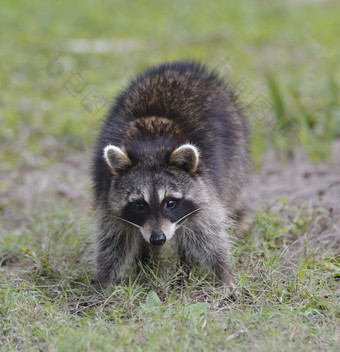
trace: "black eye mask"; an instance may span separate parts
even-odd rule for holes
[[[168,219],[173,223],[177,222],[179,220],[184,217],[198,208],[193,202],[184,198],[178,199],[173,198],[169,198],[164,200],[162,210],[163,216]],[[176,203],[173,205],[172,201]]]
[[[148,205],[144,200],[140,200],[140,201],[133,202],[129,202],[125,208],[124,209],[122,215],[123,218],[139,226],[143,226],[146,221],[150,216],[150,209]]]
[[[122,216],[124,219],[135,224],[139,226],[143,226],[148,219],[152,216],[156,219],[162,217],[168,219],[170,222],[175,223],[190,213],[195,211],[198,207],[191,201],[184,198],[178,199],[172,198],[168,198],[163,201],[161,205],[157,206],[153,205],[151,209],[149,205],[143,200],[138,201],[134,202],[129,202],[123,211]]]

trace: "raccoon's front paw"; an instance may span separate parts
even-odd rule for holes
[[[98,275],[97,278],[93,279],[91,283],[91,286],[93,286],[93,288],[100,290],[105,290],[110,284],[117,283],[108,275]]]
[[[93,293],[103,291],[108,286],[106,285],[101,283],[99,279],[95,278],[93,279],[92,279],[90,284],[90,288],[89,288]]]

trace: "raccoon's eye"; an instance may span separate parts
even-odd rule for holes
[[[170,199],[166,201],[165,204],[165,208],[169,210],[170,210],[174,208],[175,208],[176,204],[176,200],[174,199]]]
[[[146,209],[146,207],[145,203],[141,202],[137,202],[139,203],[135,203],[135,208],[136,212],[140,213],[144,213]]]

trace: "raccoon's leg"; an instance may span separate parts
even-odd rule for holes
[[[231,273],[230,262],[230,253],[227,239],[224,231],[216,227],[207,229],[203,232],[200,228],[191,228],[185,227],[184,231],[177,239],[179,254],[182,262],[189,264],[197,262],[203,264],[213,271],[219,280],[230,285],[231,287],[235,287],[235,282]]]
[[[103,236],[100,236],[97,253],[97,265],[98,281],[101,286],[104,287],[109,283],[115,283],[119,282],[129,269],[132,269],[139,259],[141,247],[139,236],[134,236],[133,234],[124,232],[114,233],[110,231]]]
[[[142,265],[149,264],[152,259],[152,248],[149,243],[147,243],[146,241],[142,243],[141,247],[141,251],[140,260]]]

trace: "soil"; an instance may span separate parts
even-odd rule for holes
[[[274,210],[278,210],[282,205],[280,199],[285,197],[290,205],[307,207],[311,212],[322,207],[323,211],[313,218],[312,231],[315,237],[319,242],[331,244],[333,249],[339,254],[340,242],[340,139],[334,143],[332,162],[314,164],[301,152],[297,154],[294,160],[284,163],[277,160],[274,154],[269,153],[264,159],[261,171],[252,173],[248,189],[246,201],[249,207],[253,212],[261,204]],[[5,229],[17,234],[29,224],[32,219],[42,212],[62,204],[68,203],[69,208],[74,209],[74,215],[83,214],[90,211],[90,194],[89,157],[82,155],[74,155],[56,164],[35,168],[22,168],[7,173],[0,171],[0,177],[1,183],[0,192],[2,225]]]
[[[329,162],[315,164],[301,151],[296,153],[295,159],[284,164],[275,159],[275,154],[268,153],[265,158],[261,170],[253,173],[248,189],[248,206],[253,212],[261,205],[275,211],[280,211],[280,215],[288,222],[298,213],[296,209],[302,208],[310,214],[310,223],[308,227],[308,232],[311,249],[320,254],[339,257],[340,253],[340,139],[334,143],[332,154]],[[286,260],[296,262],[304,245],[305,238],[293,237],[294,246],[284,255]],[[288,207],[282,207],[282,198],[287,199]],[[288,210],[289,207],[295,211],[295,213]]]

